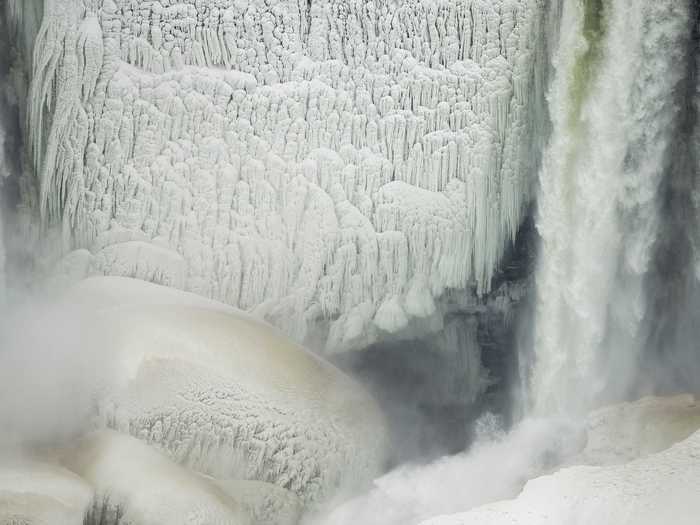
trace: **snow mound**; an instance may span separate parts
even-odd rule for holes
[[[353,490],[369,482],[382,467],[386,444],[385,422],[375,401],[357,384],[334,367],[285,338],[273,328],[227,306],[190,294],[137,280],[105,277],[86,280],[67,293],[67,303],[83,310],[87,324],[102,335],[102,344],[94,350],[110,361],[114,375],[98,394],[100,420],[110,427],[158,447],[179,464],[216,478],[258,480],[284,487],[300,497],[305,505],[326,499],[341,489]]]
[[[135,438],[108,431],[103,431],[79,441],[72,452],[65,455],[62,461],[65,465],[92,485],[95,491],[95,499],[90,510],[93,516],[99,517],[94,523],[132,523],[140,525],[158,525],[166,523],[170,525],[250,525],[251,521],[244,509],[222,491],[202,477],[175,464],[162,454]]]
[[[23,461],[16,459],[9,460],[2,458],[0,462],[0,525],[74,525],[81,524],[92,500],[93,492],[89,485],[72,473],[57,466],[32,460]]]

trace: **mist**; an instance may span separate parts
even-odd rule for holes
[[[19,452],[42,448],[66,445],[92,428],[94,422],[97,394],[109,384],[113,366],[107,353],[98,351],[105,345],[105,333],[100,331],[77,306],[47,299],[41,300],[34,296],[4,309],[0,323],[0,400],[0,447],[6,450],[13,449]]]
[[[368,494],[349,500],[321,517],[308,520],[308,524],[343,525],[362,523],[368,525],[387,525],[416,524],[436,515],[463,512],[487,503],[514,497],[520,492],[527,481],[549,471],[581,450],[585,442],[585,434],[577,423],[563,420],[526,419],[506,431],[500,418],[487,412],[475,422],[475,439],[469,448],[460,454],[444,457],[425,465],[404,465],[377,479]]]

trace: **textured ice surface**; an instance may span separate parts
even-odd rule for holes
[[[66,298],[72,306],[82,308],[92,329],[103,334],[101,347],[94,349],[110,361],[114,376],[98,395],[101,420],[112,428],[132,435],[165,451],[175,462],[216,478],[260,480],[283,487],[298,495],[305,504],[318,502],[339,490],[356,488],[372,479],[381,467],[386,444],[384,420],[374,400],[356,383],[336,369],[279,334],[273,327],[255,320],[229,306],[180,291],[132,279],[107,277],[85,280],[70,291]]]
[[[231,498],[243,507],[251,518],[254,525],[296,525],[301,518],[302,508],[301,500],[291,492],[272,484],[256,481],[232,480],[215,480],[210,480]]]
[[[29,460],[22,460],[15,457],[11,459],[4,457],[0,459],[0,523],[4,525],[80,525],[92,499],[93,492],[89,485],[74,474],[55,465]]]
[[[83,272],[135,277],[192,291],[262,315],[298,340],[319,336],[330,348],[363,346],[383,333],[404,330],[410,321],[435,315],[435,302],[446,289],[475,286],[484,292],[503,250],[516,231],[532,193],[536,112],[542,86],[534,65],[541,55],[542,0],[413,0],[406,2],[323,1],[162,2],[47,0],[41,9],[38,1],[9,0],[7,11],[28,65],[33,47],[33,67],[17,80],[28,83],[28,170],[23,179],[23,203],[62,240],[47,244],[48,255],[84,248]],[[320,320],[325,327],[319,335],[307,331]]]

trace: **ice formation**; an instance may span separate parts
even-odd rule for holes
[[[254,525],[296,525],[300,522],[303,506],[300,499],[291,492],[276,485],[257,481],[233,480],[215,480],[210,480],[231,498],[240,503],[252,520]]]
[[[542,81],[536,62],[543,57],[540,34],[543,0],[279,1],[234,2],[95,0],[8,0],[7,13],[24,54],[25,72],[16,78],[29,82],[27,132],[29,149],[22,198],[29,215],[40,216],[48,259],[81,248],[83,273],[135,277],[191,291],[262,315],[298,340],[312,339],[311,327],[321,324],[321,342],[334,349],[364,346],[380,334],[402,331],[412,319],[431,318],[442,295],[449,288],[486,290],[505,247],[514,236],[532,194]]]
[[[67,294],[67,303],[82,311],[80,320],[101,334],[101,344],[93,349],[113,373],[96,391],[100,423],[157,447],[181,465],[218,479],[256,480],[281,486],[296,494],[304,505],[315,505],[340,491],[357,489],[371,480],[382,466],[386,443],[385,423],[374,400],[340,371],[286,339],[270,326],[249,317],[231,307],[195,295],[136,280],[104,276],[83,281]]]
[[[34,259],[59,287],[92,275],[68,293],[67,300],[88,314],[85,331],[100,330],[98,353],[111,373],[91,391],[99,412],[98,424],[115,430],[94,435],[63,462],[85,479],[55,470],[34,498],[3,489],[16,470],[0,468],[0,494],[15,518],[41,520],[47,508],[72,521],[95,489],[92,508],[139,522],[295,523],[301,511],[367,483],[382,467],[386,442],[385,422],[374,400],[352,380],[254,318],[265,318],[294,339],[332,352],[365,347],[376,340],[444,329],[436,346],[454,364],[459,390],[449,380],[420,394],[472,402],[487,388],[475,323],[451,327],[445,314],[452,308],[476,319],[478,309],[497,309],[522,291],[507,283],[485,303],[474,298],[488,292],[505,247],[513,240],[539,183],[537,225],[542,242],[538,272],[532,405],[538,414],[586,410],[592,402],[626,393],[645,332],[647,278],[662,220],[659,199],[679,125],[679,86],[687,81],[689,1],[399,0],[6,0],[3,4],[13,51],[10,78],[26,147],[18,179],[21,238],[42,252]],[[673,431],[660,437],[618,407],[597,414],[618,423],[611,435],[589,420],[589,444],[576,459],[606,466],[573,467],[529,483],[519,498],[430,524],[643,522],[683,521],[698,485],[698,433],[666,451],[639,458],[689,434],[686,407],[662,415],[652,405],[645,407]],[[578,431],[528,419],[510,434],[477,443],[472,452],[421,467],[400,469],[377,480],[371,492],[334,510],[330,523],[406,523],[515,495],[526,480],[581,445]],[[540,167],[538,142],[544,135],[545,34],[549,15],[558,25],[548,110],[552,128]],[[73,490],[58,506],[51,493]],[[31,484],[47,479],[32,466]],[[0,279],[5,254],[0,242]]]
[[[647,313],[646,276],[650,268],[659,225],[660,188],[670,162],[681,104],[677,97],[687,72],[690,2],[671,0],[639,3],[635,0],[617,0],[599,5],[594,2],[563,2],[561,14],[558,48],[553,59],[555,74],[548,98],[553,127],[540,176],[537,227],[542,240],[537,277],[537,307],[535,333],[535,365],[532,383],[532,404],[538,412],[585,410],[594,402],[625,395],[637,371],[636,365],[646,332],[643,320]]]

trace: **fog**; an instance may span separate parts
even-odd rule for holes
[[[0,407],[0,444],[2,448],[20,451],[38,447],[59,446],[71,441],[92,427],[97,392],[108,384],[112,368],[107,353],[97,351],[104,343],[104,334],[97,333],[77,308],[34,297],[6,309],[0,321]]]

